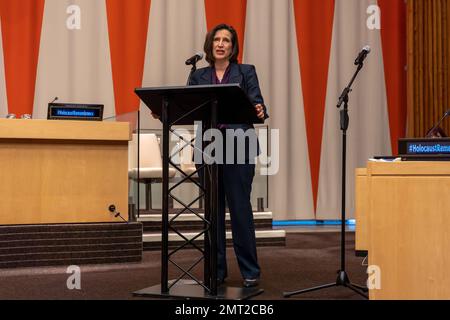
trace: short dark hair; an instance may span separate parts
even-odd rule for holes
[[[213,65],[215,61],[213,53],[213,45],[215,34],[220,30],[226,30],[230,32],[232,37],[231,36],[232,46],[232,51],[230,56],[229,61],[233,63],[238,63],[239,48],[238,37],[236,30],[231,26],[223,23],[216,26],[211,30],[207,33],[204,45],[204,50],[206,54],[205,60],[211,65]]]

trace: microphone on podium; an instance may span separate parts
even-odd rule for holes
[[[197,67],[196,68],[196,63],[202,59],[204,55],[202,52],[198,52],[193,56],[187,59],[185,62],[186,65],[192,65],[192,67],[187,80],[187,85],[189,85],[192,74],[196,71]]]
[[[426,138],[439,137],[446,137],[446,135],[443,131],[439,126],[446,117],[450,115],[450,109],[448,109],[443,115],[437,123],[430,129],[428,131],[426,134]]]
[[[49,104],[53,103],[59,99],[57,96],[49,103]]]
[[[185,62],[186,65],[191,65],[195,64],[203,58],[204,54],[202,52],[198,52],[193,56],[187,59]]]

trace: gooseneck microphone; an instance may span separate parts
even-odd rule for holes
[[[113,214],[114,214],[114,217],[120,217],[123,221],[128,223],[129,222],[122,217],[120,212],[116,211],[116,208],[114,204],[111,204],[108,208],[109,211]]]
[[[186,85],[190,85],[191,78],[193,74],[196,70],[196,68],[197,70],[196,63],[202,59],[204,55],[202,52],[198,52],[193,56],[187,59],[185,62],[186,65],[192,65],[192,67],[188,77]]]
[[[362,49],[359,53],[356,59],[355,60],[354,64],[357,65],[358,65],[362,64],[366,57],[370,52],[371,50],[370,46],[367,45],[362,48]]]
[[[186,65],[193,65],[195,64],[203,58],[204,54],[202,52],[198,52],[193,56],[187,59],[185,62]]]
[[[450,109],[448,109],[443,115],[437,123],[429,130],[428,131],[426,135],[426,138],[428,138],[432,137],[435,131],[446,117],[450,115]]]
[[[59,99],[57,96],[49,103],[49,104],[53,103]]]

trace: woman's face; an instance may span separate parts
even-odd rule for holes
[[[227,30],[225,29],[221,29],[216,32],[214,36],[213,45],[213,55],[216,62],[221,61],[227,60],[230,58],[232,51],[232,37],[231,33]]]

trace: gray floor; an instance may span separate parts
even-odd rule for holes
[[[67,284],[71,276],[67,266],[31,268],[0,269],[0,300],[36,300],[59,300],[63,299],[86,300],[118,300],[141,299],[133,296],[133,292],[160,283],[161,262],[160,251],[144,251],[142,262],[136,263],[97,265],[81,265],[81,290],[69,290]],[[333,226],[314,226],[316,227],[287,228],[286,247],[258,247],[258,257],[262,270],[261,287],[266,291],[256,298],[259,300],[283,300],[282,292],[311,287],[335,281],[340,259],[340,232],[335,231],[340,229]],[[354,232],[347,232],[346,240],[347,271],[352,282],[364,284],[367,276],[365,258],[355,256],[354,245]],[[362,297],[342,286],[296,296],[289,299],[358,300]],[[227,252],[229,260],[229,276],[225,286],[234,287],[241,287],[242,280],[232,248],[228,248]],[[196,260],[198,253],[190,248],[177,257],[177,263],[188,264]],[[202,265],[192,271],[201,279]],[[173,267],[168,278],[175,279],[177,271]],[[299,229],[303,232],[293,232]]]

